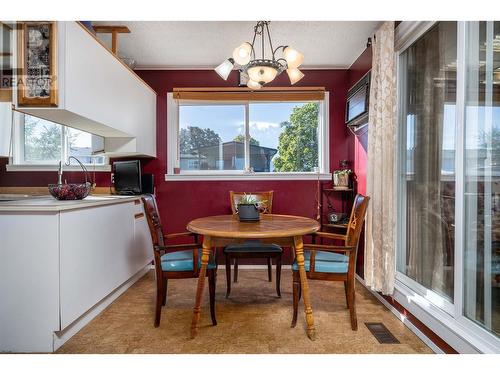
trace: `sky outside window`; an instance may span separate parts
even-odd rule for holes
[[[231,141],[240,134],[244,134],[244,124],[245,118],[244,105],[210,105],[204,106],[200,105],[192,106],[190,105],[180,106],[180,114],[179,119],[180,129],[185,129],[190,126],[211,129],[219,135],[223,142]],[[278,144],[278,137],[281,132],[280,125],[283,121],[288,121],[294,107],[299,106],[304,103],[292,103],[285,102],[281,103],[250,103],[250,131],[251,135],[254,139],[258,140],[261,146],[273,148],[277,148]]]

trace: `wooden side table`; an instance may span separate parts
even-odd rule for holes
[[[344,189],[345,188],[329,187],[325,187],[326,183],[322,183],[321,188],[321,199],[320,222],[323,230],[330,229],[334,229],[345,230],[347,227],[348,215],[351,209],[354,196],[354,189],[351,187]],[[326,206],[327,214],[330,213],[327,211],[333,209],[330,199],[332,195],[340,195],[342,204],[341,209],[347,216],[345,223],[329,223],[328,218],[325,214],[325,200],[326,202]]]

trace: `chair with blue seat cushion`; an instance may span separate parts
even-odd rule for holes
[[[234,258],[234,281],[236,284],[238,277],[238,263],[240,258],[260,258],[267,259],[268,279],[270,283],[272,280],[272,259],[275,259],[276,269],[276,293],[281,298],[280,287],[282,256],[283,249],[279,246],[274,244],[265,244],[258,240],[249,240],[242,243],[237,243],[228,245],[224,248],[224,252],[226,261],[226,271],[227,285],[226,298],[228,298],[231,291],[231,264]],[[264,202],[260,206],[262,214],[272,214],[273,191],[255,192],[247,193],[230,191],[230,204],[233,215],[237,214],[237,208],[240,198],[245,194],[255,196],[257,200]]]
[[[316,232],[312,238],[319,237],[330,240],[340,240],[345,243],[341,246],[323,244],[308,244],[304,245],[304,265],[307,278],[332,281],[343,281],[345,290],[346,302],[350,312],[351,324],[352,330],[357,330],[357,322],[355,304],[355,271],[357,251],[360,235],[363,225],[369,200],[371,198],[358,194],[355,198],[348,225],[346,235],[321,232]],[[298,308],[298,304],[301,294],[301,288],[299,271],[297,260],[292,263],[293,279],[293,314],[291,327],[295,327],[297,319]]]
[[[144,209],[151,235],[153,246],[157,288],[154,326],[159,327],[161,316],[161,308],[166,305],[168,279],[198,278],[201,265],[201,256],[202,250],[196,234],[188,232],[164,235],[155,198],[153,194],[147,194],[142,197]],[[213,325],[217,325],[215,310],[215,291],[217,271],[217,266],[214,255],[211,253],[207,267],[207,274],[209,283],[210,305],[210,312]],[[189,243],[166,245],[166,241],[172,239],[181,238],[183,237],[191,237],[191,242]]]

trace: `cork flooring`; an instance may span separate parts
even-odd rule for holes
[[[282,281],[282,299],[276,296],[273,283],[267,282],[266,270],[240,270],[239,282],[233,285],[230,298],[225,300],[225,269],[219,269],[216,296],[217,326],[211,326],[208,308],[208,289],[206,284],[204,301],[198,337],[193,340],[188,338],[196,285],[195,279],[169,281],[167,306],[163,308],[160,328],[153,327],[155,285],[154,274],[151,270],[106,309],[60,348],[56,353],[284,353],[433,353],[429,348],[360,284],[356,284],[358,319],[358,331],[351,331],[348,310],[345,304],[343,284],[339,282],[309,281],[317,335],[316,341],[311,341],[306,337],[302,300],[300,306],[297,328],[290,328],[292,309],[291,270],[283,270]],[[379,344],[365,326],[364,322],[383,322],[401,344]]]

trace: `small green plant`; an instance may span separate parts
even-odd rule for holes
[[[256,196],[251,194],[244,193],[242,197],[240,199],[238,203],[238,205],[254,205],[257,207],[262,205],[266,203],[268,201],[266,200],[257,200]]]
[[[334,186],[341,187],[348,187],[349,185],[349,179],[352,172],[350,169],[343,169],[341,170],[337,170],[333,172],[333,182]]]
[[[345,169],[341,170],[335,170],[333,173],[333,174],[338,176],[345,175],[350,175],[352,172],[352,170],[348,169]]]

